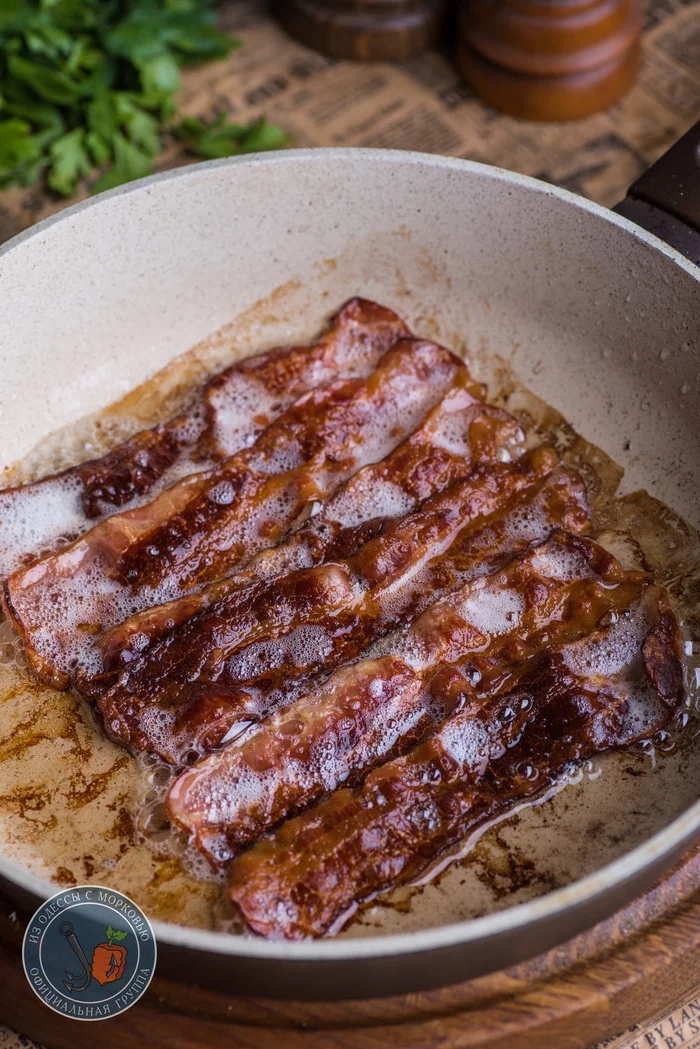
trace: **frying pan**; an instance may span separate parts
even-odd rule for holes
[[[355,293],[395,307],[419,333],[437,334],[449,345],[466,344],[476,364],[497,352],[510,359],[524,382],[626,468],[626,488],[646,487],[696,527],[700,525],[697,451],[700,434],[700,209],[700,124],[638,182],[616,213],[541,181],[468,161],[403,152],[367,150],[299,150],[197,165],[136,182],[69,209],[17,237],[0,249],[0,454],[4,464],[20,458],[44,435],[102,407],[231,318],[246,313],[251,345],[260,348],[313,335],[324,317]],[[207,985],[260,995],[335,998],[401,993],[471,978],[543,951],[599,921],[650,885],[700,833],[700,804],[695,787],[676,779],[662,825],[651,820],[642,840],[587,876],[533,900],[467,921],[445,912],[416,931],[296,944],[273,943],[157,922],[160,973]],[[0,856],[0,889],[17,904],[32,909],[52,891],[50,884]]]

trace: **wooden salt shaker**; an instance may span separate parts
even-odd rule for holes
[[[639,0],[460,0],[458,60],[462,74],[481,99],[493,107],[515,116],[532,120],[567,120],[581,118],[608,107],[622,97],[634,83],[639,69],[641,25]]]
[[[447,8],[447,0],[272,0],[272,11],[288,32],[308,46],[338,58],[366,60],[402,60],[413,56],[435,45],[441,33]]]

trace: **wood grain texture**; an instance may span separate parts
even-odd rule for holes
[[[156,977],[143,1000],[122,1016],[99,1025],[97,1039],[95,1025],[61,1018],[38,1002],[25,980],[18,954],[26,916],[11,917],[10,905],[0,903],[0,1020],[53,1049],[92,1049],[98,1040],[102,1049],[141,1049],[146,1043],[153,1049],[199,1049],[214,1046],[232,1049],[374,1049],[391,1045],[405,1049],[507,1049],[582,1049],[650,1015],[696,985],[700,968],[700,846],[649,891],[613,917],[566,944],[531,961],[470,982],[427,993],[364,1001],[326,1002],[296,1002],[229,996]]]
[[[486,0],[465,0],[460,7],[458,61],[462,74],[483,101],[509,114],[531,120],[562,120],[577,119],[609,107],[626,93],[636,80],[639,71],[641,20],[638,0],[553,0],[547,4],[539,0],[505,0],[497,6]]]
[[[273,0],[272,11],[287,31],[308,46],[338,58],[361,60],[402,60],[415,55],[435,45],[439,39],[447,9],[447,0]]]

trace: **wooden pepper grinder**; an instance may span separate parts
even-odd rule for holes
[[[639,69],[641,24],[639,0],[462,0],[459,21],[458,61],[462,74],[484,102],[509,114],[530,120],[555,121],[581,118],[608,107],[625,94],[635,81]]]
[[[447,8],[447,0],[272,0],[272,11],[289,33],[310,47],[339,58],[366,60],[402,60],[415,55],[435,45],[441,33]]]

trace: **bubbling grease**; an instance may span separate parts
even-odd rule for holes
[[[0,578],[4,578],[23,564],[27,551],[38,551],[47,554],[61,549],[85,530],[85,515],[81,500],[84,489],[82,482],[77,475],[69,473],[53,477],[48,475],[70,469],[77,461],[66,452],[65,456],[54,454],[52,460],[37,471],[38,476],[47,476],[45,481],[28,489],[18,501],[11,492],[6,494],[0,491],[0,521],[2,525],[3,544],[0,550]],[[214,463],[184,451],[178,460],[150,487],[148,498],[153,499],[166,488],[194,473],[210,468]],[[193,411],[179,428],[183,443],[192,445],[193,453],[196,440],[204,432],[203,413]],[[112,428],[115,445],[126,439],[135,431],[125,420],[120,428]],[[118,507],[120,512],[126,512],[143,502],[143,498],[137,496]],[[102,514],[90,520],[90,527],[105,519],[110,514]]]
[[[365,484],[359,485],[341,493],[330,509],[329,518],[345,528],[356,527],[368,520],[401,517],[413,510],[415,506],[414,501],[400,486],[386,479],[373,477]]]

